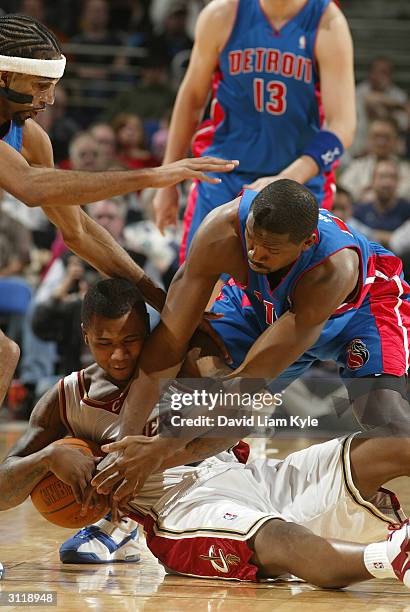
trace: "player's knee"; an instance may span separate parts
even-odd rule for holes
[[[294,523],[287,522],[279,519],[272,519],[262,525],[250,542],[250,546],[254,551],[254,563],[258,566],[260,573],[264,575],[276,576],[285,573],[289,571],[289,552],[294,544],[296,532],[299,526]]]

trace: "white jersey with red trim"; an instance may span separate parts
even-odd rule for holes
[[[74,372],[59,381],[60,410],[61,418],[69,433],[75,437],[92,440],[98,444],[115,440],[119,432],[119,419],[130,385],[121,391],[109,381],[101,376],[101,370],[94,364],[88,368],[79,372]],[[151,475],[140,492],[137,499],[131,503],[132,509],[143,515],[166,493],[173,487],[177,485],[192,487],[228,469],[233,464],[239,464],[238,460],[233,452],[227,451],[201,462],[199,466],[180,466],[168,469],[161,473]],[[155,407],[144,429],[144,435],[152,436],[157,433],[159,420],[157,407]],[[91,383],[87,390],[87,383],[90,379]],[[176,487],[175,492],[179,491],[181,487]]]

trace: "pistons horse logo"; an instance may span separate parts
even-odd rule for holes
[[[370,354],[365,344],[362,340],[358,339],[353,339],[349,344],[346,351],[347,359],[347,367],[352,370],[356,370],[364,366],[369,360]]]

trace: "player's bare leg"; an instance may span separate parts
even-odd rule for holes
[[[10,384],[20,356],[20,350],[17,344],[10,339],[0,330],[0,407],[1,407]]]
[[[404,437],[398,437],[366,438],[366,433],[358,435],[352,440],[350,450],[350,462],[354,484],[363,498],[368,498],[375,494],[379,488],[391,479],[402,476],[410,476],[410,438]]]
[[[295,523],[286,522],[279,519],[273,519],[263,525],[249,543],[254,552],[251,562],[259,567],[258,577],[262,578],[274,577],[289,573],[318,586],[328,588],[341,588],[353,583],[370,579],[374,577],[368,572],[364,563],[364,545],[325,539],[314,534],[309,530]]]

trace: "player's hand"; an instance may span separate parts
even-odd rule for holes
[[[177,222],[179,205],[179,194],[176,186],[172,186],[158,190],[155,195],[153,201],[153,205],[155,216],[155,222],[162,235],[164,236],[165,228],[169,226],[176,226]]]
[[[212,326],[210,323],[211,320],[216,320],[224,317],[223,313],[216,313],[207,311],[203,314],[203,319],[197,328],[209,336],[217,347],[226,363],[230,365],[233,362],[230,354],[222,338],[216,330]]]
[[[136,436],[126,436],[122,440],[102,446],[103,452],[116,453],[110,464],[93,478],[92,484],[100,494],[109,494],[117,484],[121,481],[120,485],[113,490],[113,500],[122,508],[143,486],[147,478],[161,466],[163,459],[163,455],[161,447],[163,442],[159,437],[149,437],[138,435]]]
[[[250,189],[256,191],[260,191],[265,187],[271,183],[283,178],[285,178],[279,175],[275,175],[277,176],[269,176],[260,178],[253,182],[254,183],[248,184],[243,186],[244,189]]]
[[[94,508],[98,511],[110,507],[110,501],[108,496],[98,494],[95,488],[89,484],[86,489],[83,495],[83,499],[82,506],[80,513],[81,517],[87,515],[88,511]]]
[[[221,179],[205,174],[206,172],[217,173],[223,173],[232,171],[240,163],[236,160],[225,160],[208,156],[206,157],[185,159],[153,169],[152,186],[158,188],[171,186],[188,179],[197,180],[215,184],[220,183]]]
[[[101,457],[93,457],[84,453],[78,449],[51,444],[48,456],[48,469],[52,472],[61,480],[68,485],[71,486],[76,502],[82,505],[85,500],[85,492],[92,478],[95,471],[96,465],[101,459]]]

